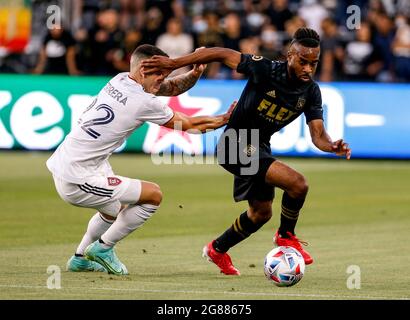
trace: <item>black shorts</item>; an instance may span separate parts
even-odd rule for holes
[[[274,199],[274,186],[267,184],[265,180],[266,173],[270,165],[276,160],[273,156],[268,158],[261,158],[259,162],[259,169],[256,175],[239,175],[240,166],[236,165],[224,164],[220,164],[223,168],[234,175],[233,196],[235,201],[237,202],[245,200],[249,200],[270,201]]]
[[[274,197],[274,186],[267,184],[265,181],[266,174],[270,166],[276,159],[271,154],[270,146],[265,144],[261,146],[257,149],[250,146],[248,150],[240,150],[239,144],[236,148],[233,148],[237,153],[233,159],[239,159],[239,153],[249,151],[249,156],[250,162],[247,164],[241,164],[240,161],[230,161],[231,150],[225,146],[223,147],[224,153],[222,157],[219,152],[222,150],[222,145],[218,145],[217,150],[219,164],[226,170],[234,175],[234,184],[233,197],[236,202],[247,200],[272,201]],[[259,152],[252,152],[256,150]],[[250,170],[252,166],[254,169]]]

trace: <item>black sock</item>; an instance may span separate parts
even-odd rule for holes
[[[245,239],[262,227],[265,222],[260,224],[256,224],[252,222],[249,218],[246,211],[235,220],[232,226],[225,231],[222,235],[217,238],[213,244],[214,249],[219,252],[223,253],[228,251],[229,249]]]
[[[299,199],[291,198],[285,191],[283,194],[282,200],[281,221],[279,229],[279,233],[283,238],[288,238],[287,232],[292,232],[290,233],[295,234],[295,226],[296,226],[300,210],[303,206],[305,199]]]

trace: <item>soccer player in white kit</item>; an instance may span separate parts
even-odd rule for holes
[[[62,199],[75,206],[93,208],[98,211],[89,221],[87,230],[75,253],[67,262],[67,271],[105,271],[116,275],[128,274],[127,268],[117,257],[113,248],[116,243],[138,228],[156,212],[162,200],[162,194],[159,186],[154,183],[116,175],[107,160],[115,150],[120,147],[128,136],[147,121],[170,128],[177,127],[184,131],[195,129],[201,132],[221,127],[227,123],[235,102],[226,114],[215,116],[203,116],[191,117],[179,112],[175,112],[156,96],[177,96],[192,87],[200,77],[205,67],[204,65],[197,65],[188,73],[166,80],[167,73],[161,72],[150,74],[145,74],[140,62],[155,55],[168,55],[161,50],[151,45],[140,45],[132,54],[129,72],[120,73],[109,81],[82,115],[77,124],[47,161],[47,167],[52,172],[56,190]]]

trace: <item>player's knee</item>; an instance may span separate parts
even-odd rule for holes
[[[159,206],[161,202],[163,197],[162,192],[160,188],[157,184],[150,182],[143,182],[142,184],[142,188],[140,197],[137,203],[138,204],[142,205],[143,204],[151,204],[157,206]]]
[[[116,216],[115,216],[111,214],[107,214],[100,211],[101,216],[107,220],[109,221],[113,221],[116,220]]]
[[[163,195],[161,190],[159,186],[160,185],[154,184],[153,185],[150,198],[151,198],[149,202],[148,203],[158,206],[159,206],[162,201]]]
[[[292,195],[290,195],[294,198],[300,199],[305,198],[308,192],[309,187],[307,181],[302,174],[296,179],[296,181],[293,188],[292,189]]]

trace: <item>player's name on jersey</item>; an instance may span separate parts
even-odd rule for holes
[[[112,86],[109,81],[106,86],[103,89],[107,94],[117,101],[125,106],[127,101],[127,96],[113,86]]]

